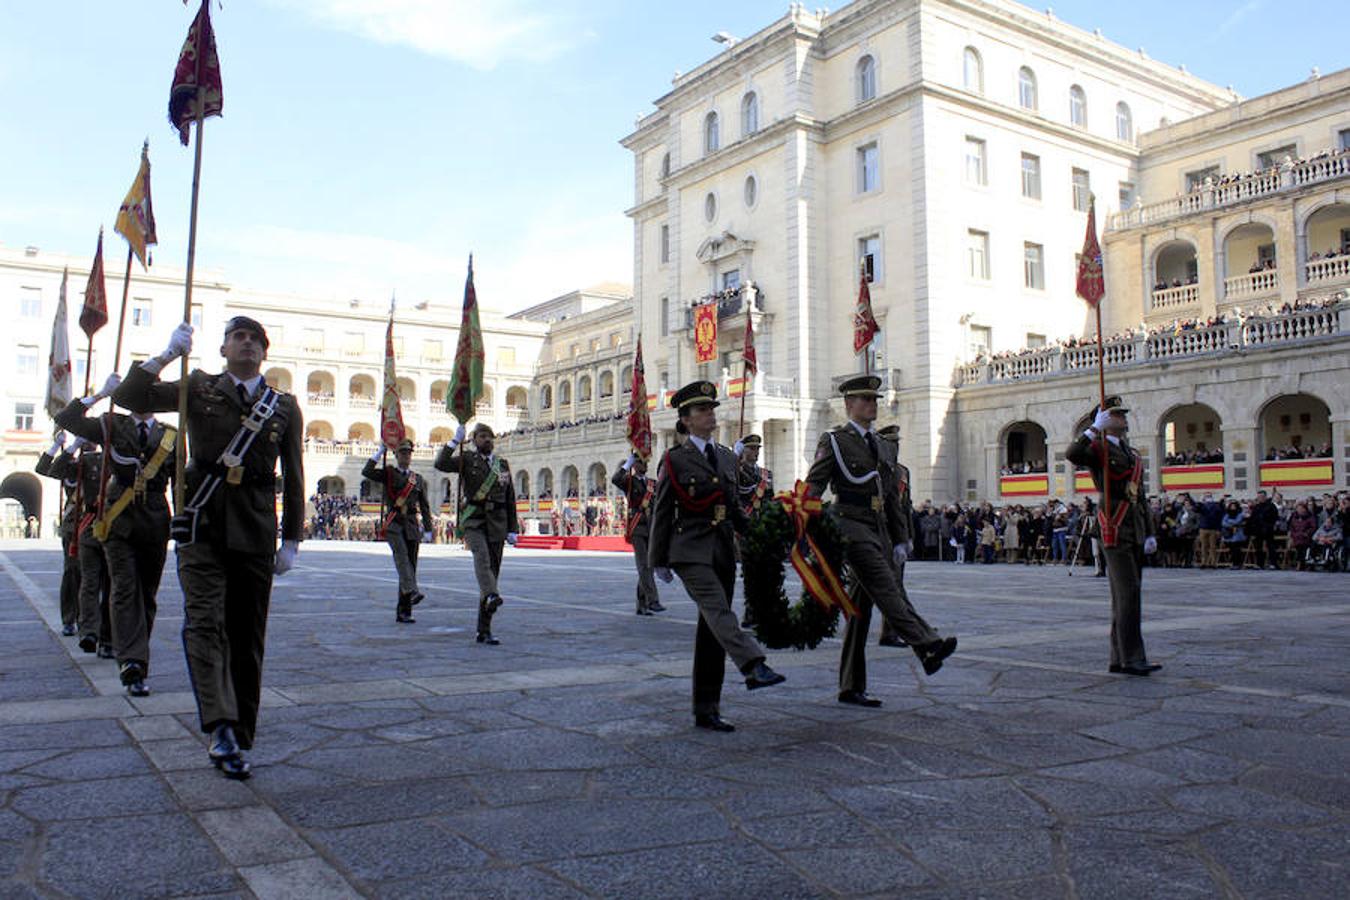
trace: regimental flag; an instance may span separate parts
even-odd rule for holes
[[[713,362],[717,356],[717,302],[709,302],[694,308],[694,329],[696,356],[696,363]]]
[[[758,372],[757,352],[754,343],[754,335],[752,322],[750,314],[747,309],[743,354],[744,364],[744,373],[747,377]]]
[[[867,274],[865,265],[860,267],[860,284],[858,298],[853,319],[854,334],[853,347],[855,353],[861,353],[872,341],[879,330],[879,326],[873,315]]]
[[[91,341],[94,334],[108,322],[107,298],[103,262],[103,232],[100,228],[96,251],[85,292],[84,300],[79,319],[79,325]]]
[[[462,424],[466,424],[475,414],[477,400],[483,394],[484,346],[480,327],[476,295],[473,279],[472,256],[470,254],[464,294],[462,318],[451,380],[447,395],[447,410]]]
[[[115,232],[122,235],[128,242],[133,253],[146,269],[151,263],[148,247],[158,244],[151,200],[150,179],[150,164],[148,158],[148,139],[143,146],[139,170],[132,185],[120,207],[115,224]]]
[[[1095,308],[1105,294],[1102,254],[1095,227],[1095,197],[1090,195],[1085,238],[1078,265],[1076,288],[1077,294],[1091,306]]]
[[[68,332],[67,299],[68,269],[63,274],[57,307],[53,325],[49,358],[49,379],[43,404],[49,415],[53,417],[68,405],[73,398],[72,371]]]
[[[209,15],[209,0],[203,0],[200,9],[189,30],[174,73],[168,110],[170,123],[177,129],[181,143],[186,147],[189,143],[190,126],[197,118],[200,104],[202,118],[221,115],[223,102],[220,66],[212,27]]]
[[[646,461],[652,454],[652,435],[650,415],[650,405],[647,398],[645,379],[645,373],[640,336],[635,355],[630,396],[630,408],[627,418],[627,439],[635,454]]]
[[[392,300],[386,334],[383,388],[381,404],[381,420],[380,433],[382,441],[388,449],[395,450],[406,435],[401,408],[401,399],[397,388],[396,369],[393,338],[394,304]]]

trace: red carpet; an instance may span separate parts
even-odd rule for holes
[[[621,536],[599,536],[589,537],[579,536],[523,535],[518,538],[516,549],[556,550],[560,549],[573,550],[619,552],[632,552],[632,546]]]

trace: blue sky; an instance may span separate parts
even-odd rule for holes
[[[207,122],[198,265],[221,270],[235,284],[324,296],[380,298],[397,288],[401,302],[458,299],[466,254],[474,250],[480,298],[485,305],[509,311],[594,282],[631,279],[631,227],[621,211],[632,203],[632,158],[616,143],[668,88],[673,71],[692,69],[720,49],[708,39],[716,30],[746,36],[784,14],[787,0],[642,2],[552,0],[228,0],[213,9],[224,79],[225,117]],[[110,233],[116,209],[135,171],[142,139],[150,137],[160,261],[181,267],[185,257],[191,157],[166,123],[167,86],[193,10],[174,0],[0,1],[0,243],[90,254],[100,223],[109,227],[111,270],[120,271],[124,243]],[[1060,0],[1054,14],[1084,28],[1100,27],[1109,38],[1251,96],[1305,79],[1314,64],[1327,73],[1349,64],[1350,7],[1343,4],[1264,0],[1213,2]]]

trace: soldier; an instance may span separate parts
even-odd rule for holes
[[[79,612],[80,569],[77,556],[72,545],[75,537],[74,531],[78,518],[75,501],[75,488],[78,482],[75,478],[63,479],[52,472],[57,459],[64,456],[65,431],[58,431],[50,449],[41,455],[35,467],[36,474],[55,479],[64,490],[64,500],[59,531],[61,541],[63,566],[60,590],[60,612],[62,623],[62,634],[67,637],[76,635]]]
[[[693,710],[696,727],[722,732],[734,731],[734,726],[720,717],[720,699],[726,655],[730,655],[744,676],[747,688],[753,690],[781,683],[786,679],[766,665],[764,652],[752,636],[740,628],[731,607],[735,576],[733,529],[744,531],[749,523],[735,493],[737,462],[731,451],[711,440],[716,424],[716,387],[709,381],[696,381],[681,388],[671,397],[671,405],[678,411],[680,428],[688,432],[685,442],[667,451],[662,460],[651,523],[650,562],[658,578],[669,584],[676,572],[699,609],[693,661]]]
[[[1141,579],[1144,556],[1156,552],[1157,544],[1143,481],[1142,457],[1128,444],[1127,410],[1118,396],[1108,396],[1103,406],[1094,408],[1092,425],[1068,447],[1065,457],[1076,466],[1088,468],[1098,489],[1102,488],[1105,476],[1102,457],[1104,447],[1108,458],[1110,505],[1099,503],[1098,516],[1112,601],[1111,645],[1109,672],[1145,677],[1162,666],[1148,661],[1141,634]]]
[[[361,470],[363,478],[382,485],[382,532],[391,548],[399,581],[399,594],[396,609],[396,623],[413,623],[412,608],[425,598],[417,583],[416,569],[420,542],[432,540],[432,521],[425,479],[410,468],[414,447],[413,441],[404,438],[395,449],[396,468],[380,464],[387,451],[381,447]]]
[[[462,453],[455,452],[465,441],[465,427],[460,424],[452,441],[442,447],[434,463],[436,470],[460,475],[465,503],[459,514],[459,530],[473,557],[475,574],[480,594],[476,632],[476,642],[495,646],[501,642],[491,632],[492,618],[504,602],[497,588],[504,543],[516,545],[518,526],[515,493],[508,462],[494,453],[494,432],[485,423],[477,423],[472,435],[472,447],[465,447]]]
[[[913,506],[910,488],[910,473],[907,467],[897,462],[896,469],[902,516],[903,520],[910,528],[910,535],[906,545],[906,556],[911,559],[914,555]],[[879,645],[900,648],[908,646],[904,639],[896,632],[889,619],[883,618]],[[878,434],[886,441],[894,445],[898,456],[900,429],[898,425],[892,424],[878,430]],[[896,580],[903,596],[908,600],[903,583],[905,563],[900,563],[896,568]]]
[[[623,492],[629,514],[625,524],[625,537],[634,547],[634,560],[638,576],[636,595],[636,615],[645,616],[666,610],[659,600],[659,594],[653,576],[649,556],[649,547],[651,506],[655,490],[655,481],[647,477],[646,461],[631,453],[611,478],[611,483]]]
[[[116,372],[110,376],[99,394],[73,401],[54,418],[58,424],[92,444],[102,445],[107,462],[107,478],[100,504],[100,517],[93,525],[94,536],[101,541],[111,584],[110,616],[113,651],[118,662],[120,679],[130,696],[148,697],[149,644],[157,609],[157,594],[166,558],[170,513],[165,493],[174,470],[175,430],[158,423],[152,413],[126,415],[110,412],[96,420],[87,417],[88,410],[103,397],[110,395],[121,381]]]
[[[732,450],[737,458],[737,474],[738,500],[748,518],[752,518],[766,498],[773,498],[772,472],[757,465],[763,443],[761,435],[751,434],[737,441]],[[751,628],[754,624],[754,615],[746,603],[741,621],[742,628]]]
[[[846,556],[855,581],[866,595],[855,622],[849,622],[841,658],[839,702],[868,707],[880,706],[882,701],[866,694],[865,647],[871,604],[876,605],[898,634],[916,653],[927,675],[935,674],[957,646],[956,637],[941,637],[912,607],[897,577],[897,569],[908,559],[911,524],[901,505],[896,445],[879,438],[872,428],[877,412],[880,377],[867,375],[846,379],[840,386],[849,422],[822,434],[806,480],[817,497],[829,486],[833,492],[840,526],[847,540]]]
[[[171,521],[171,532],[177,544],[177,567],[184,598],[183,641],[202,731],[211,735],[209,759],[227,778],[246,779],[252,770],[243,752],[252,748],[256,734],[266,624],[273,578],[292,569],[302,536],[305,505],[302,457],[303,421],[296,399],[265,384],[260,370],[270,344],[261,323],[238,315],[227,322],[220,352],[227,366],[218,376],[194,369],[188,377],[186,425],[190,455],[186,471],[186,504]],[[180,384],[157,380],[166,365],[191,351],[192,326],[184,322],[177,327],[165,352],[133,367],[112,398],[118,405],[139,413],[176,410]],[[276,471],[280,460],[283,503],[280,550],[277,546]]]
[[[101,544],[91,531],[97,514],[99,483],[102,466],[102,454],[90,446],[87,441],[77,436],[67,450],[53,460],[50,471],[51,475],[71,485],[72,507],[71,550],[79,572],[77,599],[79,646],[85,653],[95,653],[102,659],[114,659],[111,632],[110,599],[111,585]]]

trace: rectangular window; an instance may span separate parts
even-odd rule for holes
[[[42,314],[42,303],[41,288],[35,287],[20,287],[20,315],[25,318],[40,318]]]
[[[15,359],[16,363],[16,374],[20,376],[37,376],[39,369],[39,348],[35,345],[20,344],[17,348]]]
[[[201,329],[204,315],[202,304],[194,303],[191,307],[191,323],[194,329]],[[275,340],[274,336],[272,339]]]
[[[965,139],[965,179],[968,184],[979,186],[987,186],[986,141],[968,136]]]
[[[1031,333],[1027,333],[1025,346],[1029,349],[1039,349],[1046,347],[1046,336],[1042,334]]]
[[[1258,246],[1258,263],[1263,267],[1270,266],[1274,266],[1276,262],[1276,247],[1273,243]]]
[[[739,269],[734,269],[721,274],[721,290],[737,290],[740,286],[740,274]]]
[[[859,193],[866,193],[879,189],[879,149],[877,144],[874,142],[857,148],[857,181]]]
[[[601,344],[601,340],[598,338],[592,338],[589,342],[589,352],[594,353],[600,350]]]
[[[1297,145],[1291,144],[1258,154],[1258,168],[1264,170],[1278,167],[1287,156],[1293,161],[1298,159]]]
[[[503,368],[516,366],[516,351],[515,347],[507,346],[498,348],[496,356],[498,366]]]
[[[323,353],[325,343],[323,329],[305,328],[303,331],[303,348],[306,352],[317,353]]]
[[[145,298],[133,298],[131,305],[131,320],[133,327],[149,328],[152,323],[152,301]]]
[[[1136,199],[1136,191],[1134,183],[1124,182],[1119,182],[1119,210],[1124,211],[1133,207]]]
[[[1042,195],[1041,186],[1041,162],[1039,156],[1023,153],[1021,157],[1021,189],[1023,198],[1040,200]]]
[[[580,354],[580,344],[571,344],[569,350],[570,348],[570,358],[577,358]]]
[[[1220,175],[1220,170],[1218,166],[1211,166],[1201,169],[1187,172],[1185,176],[1185,188],[1188,193],[1201,189],[1204,185],[1207,179],[1212,179],[1216,182]]]
[[[1350,128],[1340,130],[1338,134],[1339,142],[1339,149],[1343,151],[1350,150]]]
[[[15,402],[14,429],[20,431],[30,431],[34,430],[35,424],[35,404],[31,402]]]
[[[668,296],[660,298],[660,335],[664,337],[668,336],[670,332],[670,305]]]
[[[862,268],[865,272],[868,282],[876,282],[882,278],[881,241],[879,235],[873,234],[858,239],[858,257]]]
[[[662,264],[670,262],[670,230],[668,225],[663,224],[660,228],[660,252],[659,259]]]
[[[423,344],[423,357],[428,361],[443,361],[445,358],[445,351],[443,342],[439,339],[424,339]]]
[[[95,351],[93,361],[87,360],[87,354],[82,352],[72,357],[73,371],[73,375],[72,384],[83,385],[86,372],[91,361],[95,371],[97,367],[97,351]]]
[[[343,338],[343,344],[342,349],[345,356],[358,357],[364,353],[365,347],[365,335],[361,332],[345,332]]]
[[[1087,170],[1073,168],[1072,175],[1073,207],[1075,211],[1086,212],[1089,206],[1091,192],[1090,183],[1090,176]]]
[[[1044,275],[1044,253],[1042,245],[1026,242],[1024,246],[1024,286],[1030,289],[1043,290],[1045,286]]]
[[[972,357],[983,355],[987,357],[991,353],[992,341],[992,330],[990,326],[971,325],[969,349]]]
[[[868,371],[878,372],[885,368],[885,342],[883,329],[878,328],[871,343],[865,348],[865,352]]]
[[[619,348],[623,342],[623,336],[621,332],[615,332],[610,334],[610,348]]]
[[[967,248],[969,277],[979,280],[989,280],[990,276],[989,251],[989,233],[972,229],[968,231]]]

